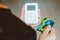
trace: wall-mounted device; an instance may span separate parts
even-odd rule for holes
[[[38,3],[26,3],[25,6],[25,23],[30,24],[37,24],[38,22]]]

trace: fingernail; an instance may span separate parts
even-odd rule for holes
[[[52,28],[50,27],[52,26],[48,25],[49,28]]]

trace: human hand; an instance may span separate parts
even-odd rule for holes
[[[46,27],[44,32],[40,34],[39,39],[37,40],[55,40],[56,38],[55,30],[49,26],[47,27]]]
[[[40,22],[41,18],[40,13],[40,9],[38,12],[38,23],[36,24],[27,24],[27,25],[32,27],[37,26]],[[20,19],[24,22],[25,22],[24,20],[25,16],[24,18],[25,12],[25,10],[24,5],[23,7],[20,14]]]

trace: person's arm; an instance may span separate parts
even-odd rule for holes
[[[6,32],[10,32],[5,34],[7,35],[3,37],[7,37],[4,39],[11,40],[36,40],[36,34],[35,30],[34,30],[29,26],[28,26],[17,17],[14,15],[13,14],[10,9],[6,9],[8,8],[4,5],[2,4],[0,4],[0,9],[1,7],[0,12],[0,19],[2,20],[2,26],[4,24],[5,29],[6,27]],[[3,19],[1,19],[1,18],[2,18]],[[0,22],[1,22],[1,21],[0,20]],[[5,25],[6,24],[8,25]]]
[[[44,32],[40,34],[39,38],[37,39],[40,40],[55,40],[56,38],[55,31],[52,27],[52,30],[49,25],[48,27],[46,27]],[[24,20],[24,10],[25,12],[24,8],[24,6],[21,11],[20,18],[23,22]],[[33,25],[28,25],[31,26]],[[35,24],[34,26],[36,26]],[[39,21],[40,21],[40,20],[39,19]],[[51,32],[50,33],[50,31],[51,31]]]

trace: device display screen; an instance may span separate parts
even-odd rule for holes
[[[36,10],[35,5],[28,5],[27,8],[27,10],[35,10],[35,8]]]

